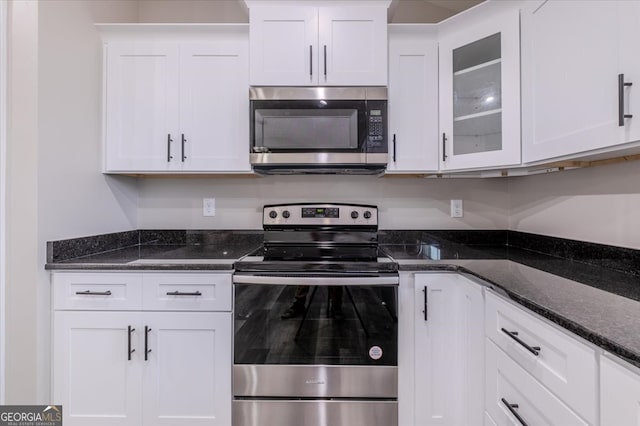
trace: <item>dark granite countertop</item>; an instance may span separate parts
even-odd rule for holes
[[[640,302],[640,252],[632,250],[504,231],[381,231],[381,242],[384,251],[398,261],[400,271],[453,271],[480,279],[516,302],[604,349],[640,367],[640,332]],[[75,239],[49,243],[47,270],[232,270],[234,261],[258,248],[262,239],[261,231],[130,231],[107,237]],[[544,247],[550,254],[537,252],[537,247]],[[510,245],[517,242],[521,247]]]
[[[387,245],[384,249],[399,262],[399,271],[452,271],[480,279],[512,300],[602,348],[640,367],[640,333],[635,332],[640,328],[640,277],[632,274],[512,247],[496,246],[447,246],[442,250],[443,246]]]
[[[131,231],[104,236],[81,238],[48,243],[48,261],[44,269],[54,270],[232,270],[234,261],[261,246],[262,236],[261,231]]]

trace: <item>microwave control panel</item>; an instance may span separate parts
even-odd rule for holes
[[[386,101],[367,101],[367,124],[368,128],[367,135],[367,151],[373,153],[377,152],[386,153],[387,149],[387,126]]]

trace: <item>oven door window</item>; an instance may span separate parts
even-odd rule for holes
[[[253,101],[252,106],[252,136],[254,151],[259,152],[312,152],[316,151],[331,152],[343,152],[362,151],[366,123],[365,118],[365,101]]]
[[[295,286],[252,284],[235,284],[234,343],[234,364],[314,364],[337,365],[397,365],[397,286]]]

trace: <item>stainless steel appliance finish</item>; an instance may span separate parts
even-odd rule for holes
[[[398,386],[397,356],[397,293],[399,277],[396,263],[379,250],[377,237],[378,209],[371,205],[328,203],[298,203],[283,205],[268,205],[263,208],[264,247],[236,262],[234,276],[234,380],[233,426],[303,426],[396,426]]]
[[[250,129],[251,137],[250,160],[256,172],[267,174],[308,174],[313,173],[368,174],[379,174],[384,172],[388,160],[387,87],[251,87],[250,92]]]
[[[250,100],[368,100],[387,100],[387,87],[250,87]]]
[[[325,400],[312,401],[298,400],[240,400],[233,403],[233,426],[372,426],[376,425],[385,426],[398,426],[397,401],[377,401]]]
[[[346,276],[342,274],[328,273],[320,275],[303,274],[286,276],[279,275],[271,273],[271,275],[261,274],[238,274],[234,276],[234,283],[241,284],[286,285],[321,286],[343,286],[347,285],[372,286],[386,286],[399,284],[399,277],[394,274],[387,274],[379,276]]]
[[[373,368],[366,366],[345,366],[325,365],[321,366],[297,365],[234,365],[233,370],[233,377],[234,395],[242,397],[252,396],[287,397],[295,396],[301,398],[315,397],[320,398],[329,398],[339,394],[344,398],[367,398],[390,399],[397,398],[397,367],[391,366],[380,366]]]

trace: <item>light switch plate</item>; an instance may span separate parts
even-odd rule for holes
[[[459,218],[463,217],[463,201],[458,199],[459,200],[453,200],[452,198],[451,203],[451,217],[455,218]]]
[[[215,198],[203,198],[203,216],[208,217],[206,216],[210,217],[215,216]]]

